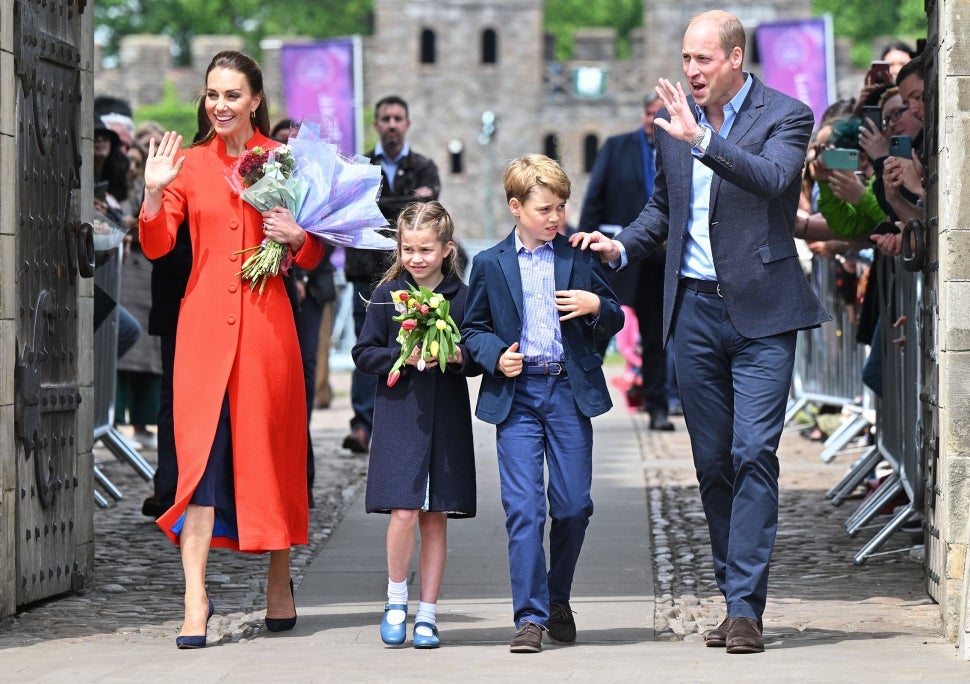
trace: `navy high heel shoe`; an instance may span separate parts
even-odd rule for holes
[[[176,636],[176,643],[178,649],[197,649],[206,647],[207,636],[204,634],[200,636]],[[208,612],[206,622],[206,627],[214,612],[214,603],[210,598],[208,601]]]
[[[287,631],[293,629],[297,621],[297,616],[295,615],[290,618],[275,618],[265,617],[264,621],[267,629],[272,632],[278,632]],[[291,578],[289,586],[291,594],[294,598],[294,607],[295,605],[294,586]]]

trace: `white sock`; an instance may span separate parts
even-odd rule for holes
[[[387,604],[407,604],[408,598],[408,592],[407,581],[397,582],[393,582],[389,577],[387,592]],[[389,624],[395,625],[403,623],[406,619],[407,615],[406,611],[394,609],[387,612],[387,620]]]
[[[432,625],[436,625],[436,604],[419,602],[417,613],[415,619],[415,624],[422,623],[427,623]],[[415,628],[415,632],[422,636],[432,636],[432,629],[422,626]]]

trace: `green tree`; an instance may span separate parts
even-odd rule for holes
[[[833,29],[836,36],[850,38],[853,42],[851,57],[856,66],[863,67],[874,58],[874,50],[893,39],[904,40],[915,48],[915,39],[926,36],[926,17],[923,0],[900,0],[876,3],[871,0],[813,0],[813,13],[817,16],[827,13],[833,16]]]
[[[372,32],[372,0],[213,0],[206,2],[195,0],[98,0],[95,6],[96,37],[104,46],[104,54],[108,57],[117,56],[121,37],[132,34],[162,34],[170,36],[174,41],[177,61],[186,65],[190,60],[189,43],[194,35],[240,35],[244,37],[247,52],[259,57],[259,41],[270,35],[326,37]]]
[[[620,57],[627,57],[631,54],[630,31],[642,25],[643,13],[643,0],[547,0],[544,4],[544,14],[545,30],[556,36],[556,59],[561,60],[569,59],[573,49],[573,35],[576,29],[588,27],[611,27],[616,28],[618,36],[617,50]]]

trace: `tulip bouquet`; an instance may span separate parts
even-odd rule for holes
[[[418,370],[425,370],[427,360],[438,359],[440,371],[444,372],[449,358],[455,356],[457,344],[461,339],[458,327],[449,314],[450,304],[448,300],[425,287],[415,287],[409,284],[409,290],[398,290],[391,293],[393,304],[399,313],[392,320],[402,323],[396,341],[401,344],[401,353],[392,367],[387,380],[387,387],[393,387],[400,378],[400,370],[416,348],[420,348],[421,354],[417,364]]]

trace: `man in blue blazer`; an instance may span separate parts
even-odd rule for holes
[[[776,453],[782,429],[793,367],[797,331],[831,320],[805,281],[797,259],[793,236],[801,173],[814,119],[808,106],[768,87],[741,69],[746,37],[738,18],[719,10],[695,16],[685,33],[682,55],[690,95],[663,78],[656,89],[665,106],[657,120],[657,175],[654,194],[637,219],[613,239],[596,232],[572,236],[573,245],[594,250],[605,261],[621,268],[668,242],[664,289],[664,338],[673,344],[679,385],[712,546],[716,581],[726,600],[727,619],[705,637],[708,646],[726,647],[729,653],[763,652],[762,620],[767,594],[768,568],[777,529],[779,464]]]

